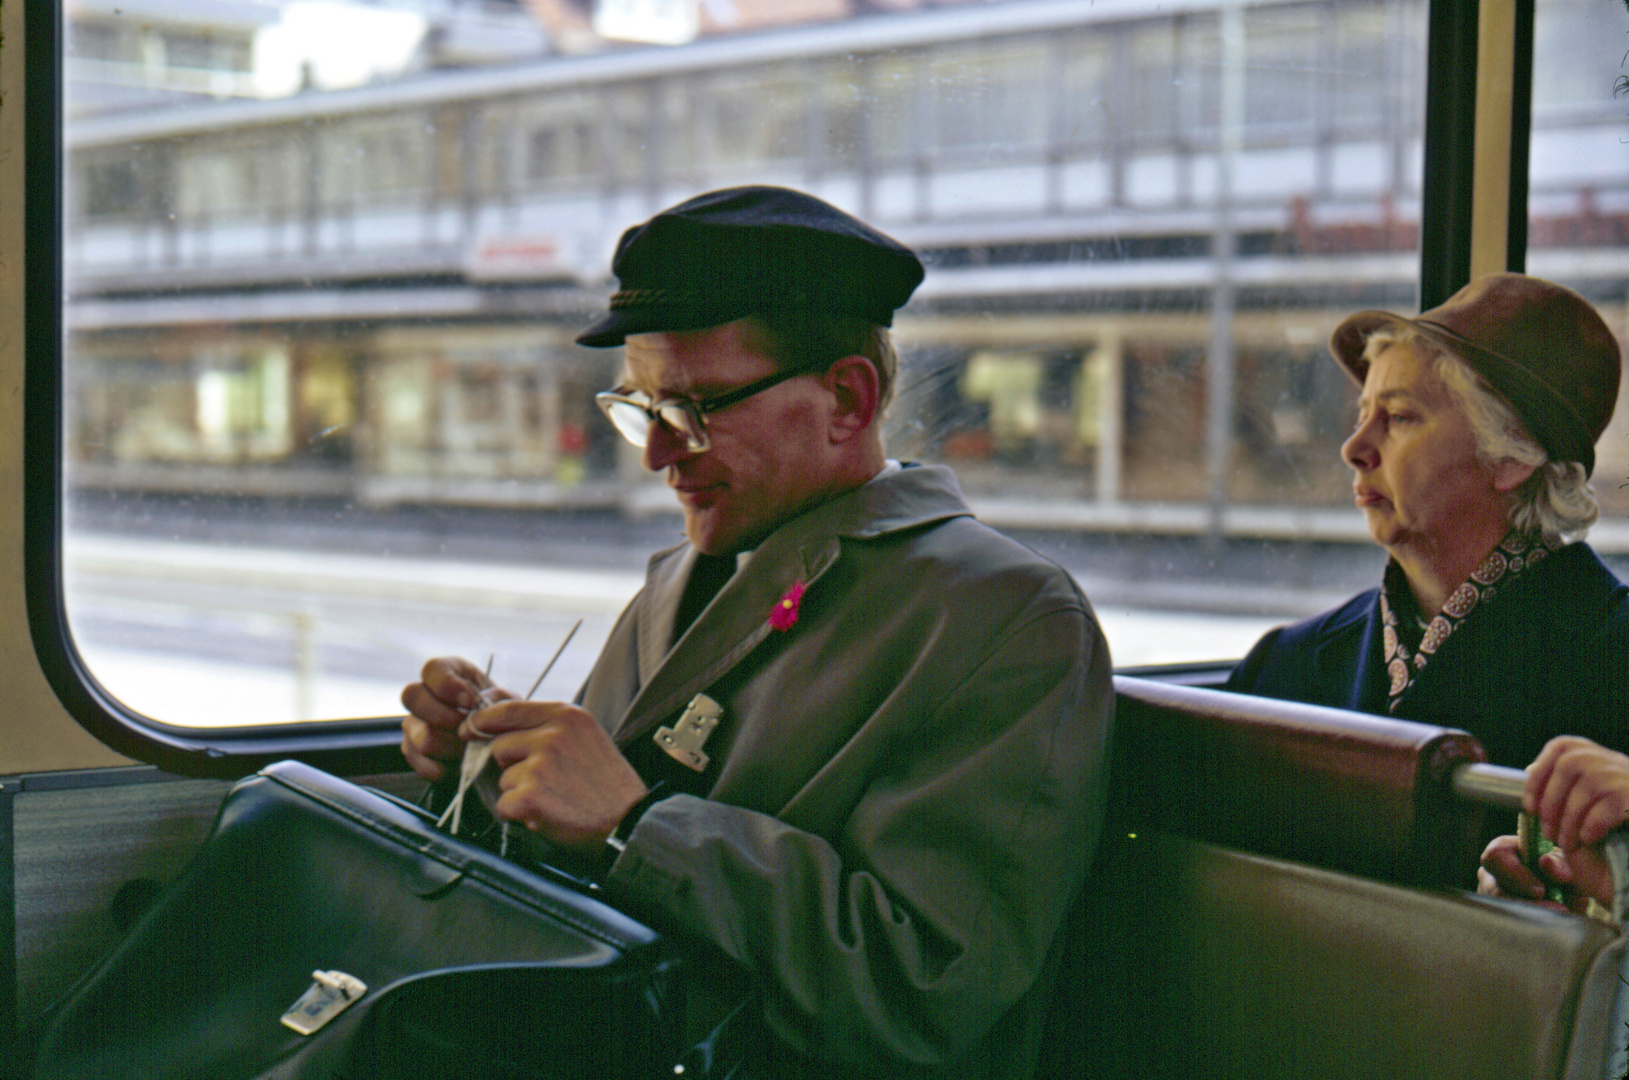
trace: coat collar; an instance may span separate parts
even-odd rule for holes
[[[1341,703],[1344,707],[1359,711],[1372,712],[1385,710],[1385,683],[1381,684],[1378,700],[1372,692],[1375,670],[1384,671],[1379,588],[1358,595],[1330,615],[1319,630],[1312,656],[1314,678],[1319,685],[1348,686],[1347,699]]]
[[[1499,580],[1496,595],[1486,596],[1457,627],[1403,693],[1393,715],[1405,716],[1408,703],[1441,700],[1447,686],[1466,679],[1466,671],[1477,671],[1488,686],[1502,667],[1531,668],[1530,658],[1547,649],[1566,649],[1566,637],[1591,625],[1591,614],[1580,608],[1580,599],[1587,597],[1610,589],[1610,585],[1597,579],[1596,572],[1612,577],[1587,545],[1577,542],[1550,551],[1540,562]]]
[[[867,540],[970,514],[949,468],[892,463],[864,486],[812,509],[781,526],[760,544],[679,641],[668,648],[680,599],[697,555],[688,542],[651,557],[646,588],[636,600],[639,691],[615,729],[618,742],[628,743],[670,716],[695,695],[715,683],[773,633],[768,618],[773,607],[798,580],[811,590],[840,557],[843,539]]]
[[[1502,584],[1495,600],[1498,617],[1489,612],[1470,618],[1445,641],[1434,660],[1423,668],[1403,694],[1395,710],[1388,708],[1388,689],[1379,588],[1366,591],[1331,613],[1318,631],[1313,649],[1313,674],[1320,684],[1349,686],[1346,708],[1384,715],[1409,716],[1411,703],[1431,700],[1441,694],[1438,682],[1460,678],[1468,658],[1485,658],[1492,663],[1538,645],[1547,628],[1566,624],[1573,616],[1575,597],[1597,595],[1617,581],[1585,543],[1572,543],[1550,553],[1541,564]]]

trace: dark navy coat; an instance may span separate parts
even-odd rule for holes
[[[1530,763],[1551,736],[1580,734],[1620,751],[1629,752],[1629,591],[1583,542],[1566,546],[1501,588],[1494,598],[1459,625],[1404,692],[1393,717],[1467,730],[1483,744],[1492,763],[1522,768]],[[1270,631],[1231,673],[1227,690],[1389,715],[1379,588],[1362,593],[1335,609],[1302,622]]]

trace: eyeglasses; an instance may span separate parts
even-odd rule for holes
[[[805,367],[783,371],[714,397],[702,400],[667,398],[653,401],[649,395],[641,391],[608,391],[595,394],[595,402],[622,435],[636,447],[645,448],[649,440],[650,424],[659,422],[676,434],[683,436],[688,450],[693,453],[706,452],[711,446],[705,416],[737,403],[798,375],[809,373],[813,369]]]

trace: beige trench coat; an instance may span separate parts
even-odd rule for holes
[[[646,585],[619,619],[581,697],[623,746],[650,737],[702,690],[720,698],[725,716],[707,747],[717,773],[707,798],[680,795],[661,800],[642,818],[605,882],[612,897],[713,943],[753,972],[764,999],[762,1020],[785,1046],[835,1066],[829,1074],[1027,1075],[1044,1009],[1051,942],[1088,867],[1101,821],[1113,700],[1109,652],[1087,601],[1064,570],[973,520],[948,469],[894,465],[865,487],[806,513],[769,536],[671,651],[672,620],[695,553],[687,544],[652,557]],[[800,580],[806,585],[797,623],[784,632],[769,625],[770,609]]]

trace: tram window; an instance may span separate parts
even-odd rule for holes
[[[844,64],[836,77],[851,79],[863,88],[864,95],[858,103],[863,126],[869,133],[869,144],[866,148],[880,166],[907,167],[926,149],[922,122],[917,109],[923,95],[919,80],[922,57],[912,52],[902,52],[870,58],[851,68]],[[864,169],[866,161],[858,162]]]
[[[1129,108],[1129,132],[1135,137],[1149,141],[1172,137],[1177,131],[1178,106],[1193,96],[1191,92],[1181,92],[1181,87],[1192,82],[1202,69],[1191,69],[1179,62],[1178,42],[1188,24],[1188,19],[1178,17],[1129,28],[1131,75],[1126,104]]]
[[[197,141],[177,147],[174,197],[182,213],[189,216],[217,216],[228,220],[245,217],[254,218],[287,212],[291,205],[290,193],[297,188],[300,164],[287,139],[257,140],[212,138]]]
[[[138,163],[126,157],[102,162],[87,161],[82,165],[83,189],[83,212],[87,218],[107,218],[136,213],[139,208],[141,185]]]
[[[608,141],[607,152],[601,164],[601,182],[611,188],[640,190],[654,179],[652,171],[662,164],[659,155],[662,145],[661,116],[655,114],[653,103],[668,100],[660,85],[647,80],[625,84],[597,87],[601,102],[599,111]],[[675,102],[666,107],[675,111],[681,106]]]
[[[1533,132],[1531,140],[1529,182],[1528,263],[1531,272],[1576,286],[1595,303],[1621,340],[1629,340],[1629,299],[1622,270],[1606,271],[1601,261],[1617,259],[1629,245],[1629,56],[1625,53],[1629,22],[1621,5],[1594,5],[1578,0],[1537,0],[1533,72]],[[1593,483],[1601,508],[1601,520],[1590,534],[1591,545],[1620,556],[1629,546],[1629,531],[1623,526],[1629,511],[1629,414],[1622,398],[1613,424],[1599,441]]]
[[[598,170],[598,130],[593,100],[582,94],[563,94],[558,101],[550,100],[520,111],[516,121],[525,132],[524,180],[527,187],[591,183]]]
[[[373,79],[340,88],[312,45],[303,79],[263,80],[230,49],[186,54],[218,73],[106,60],[133,30],[115,17],[67,15],[63,574],[73,641],[94,679],[139,718],[183,728],[390,716],[424,657],[455,652],[486,662],[503,684],[526,687],[577,617],[585,625],[540,693],[571,695],[652,552],[677,537],[671,497],[593,409],[591,394],[614,383],[620,357],[571,344],[609,294],[608,261],[620,229],[701,188],[760,182],[801,186],[868,219],[924,253],[929,279],[895,324],[903,369],[888,436],[896,455],[952,464],[977,512],[1061,560],[1092,595],[1120,664],[1232,659],[1266,628],[1370,582],[1377,567],[1337,456],[1354,393],[1322,350],[1330,329],[1352,309],[1413,303],[1424,91],[1425,0],[1207,3],[1170,13],[1124,0],[1054,5],[901,3],[851,18],[717,32],[677,46],[572,39],[525,63],[471,68],[439,51],[461,6],[424,4],[414,55],[351,65]],[[1622,118],[1611,108],[1556,117],[1554,136],[1618,138]],[[261,29],[233,31],[250,56],[260,30],[295,40],[270,3]],[[1209,407],[1216,386],[1232,386],[1227,410]],[[1237,116],[1224,88],[1242,77]]]
[[[1299,6],[1280,10],[1270,9],[1250,12],[1245,22],[1250,71],[1255,76],[1247,81],[1246,122],[1264,129],[1281,125],[1286,134],[1311,129],[1319,99],[1313,89],[1321,67],[1317,50],[1308,55],[1307,41],[1323,42],[1322,7]]]
[[[1535,9],[1535,63],[1533,85],[1533,107],[1538,116],[1572,110],[1621,112],[1603,92],[1603,84],[1612,88],[1625,73],[1623,14],[1609,5],[1593,5],[1584,0],[1540,0]]]
[[[1103,35],[1076,32],[1063,38],[1064,67],[1056,106],[1061,110],[1062,126],[1061,138],[1067,151],[1076,154],[1102,145],[1108,134],[1108,97],[1113,91],[1110,84],[1112,73],[1112,43]]]
[[[850,64],[823,60],[812,65],[811,86],[809,91],[811,138],[810,173],[818,177],[830,170],[856,174],[862,168],[866,146],[868,87],[864,72],[856,72]]]
[[[1048,90],[1051,62],[1048,42],[1031,38],[935,51],[923,66],[922,76],[933,90],[925,96],[928,103],[928,140],[935,149],[963,154],[970,152],[985,162],[1000,162],[1016,156],[1030,157],[1045,146],[1052,103]]]
[[[783,66],[768,71],[721,75],[706,85],[704,93],[711,120],[701,128],[708,140],[708,163],[719,168],[770,167],[777,162],[796,162],[800,167],[808,152],[806,131],[808,91],[806,74],[800,70],[789,70]]]
[[[1388,24],[1400,14],[1419,18],[1424,11],[1415,9],[1398,12],[1385,5],[1354,6],[1336,5],[1325,7],[1325,17],[1330,21],[1328,45],[1333,47],[1334,65],[1327,77],[1333,90],[1329,104],[1337,130],[1354,133],[1380,125],[1408,91],[1408,82],[1388,73],[1388,60],[1418,60],[1407,50],[1394,50],[1388,46]]]
[[[121,35],[118,29],[111,25],[83,22],[74,29],[73,55],[84,60],[99,61],[113,61],[121,58]]]
[[[321,192],[325,209],[342,211],[350,201],[398,198],[420,192],[426,185],[427,118],[418,110],[403,110],[380,116],[361,116],[323,125],[314,159],[320,161]]]

